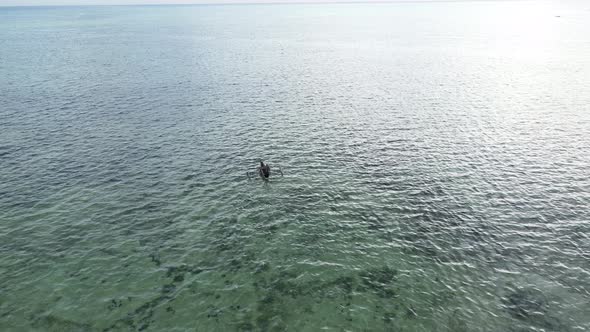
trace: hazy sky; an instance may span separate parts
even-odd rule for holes
[[[382,0],[0,0],[0,6],[36,5],[97,5],[104,4],[108,5],[123,4],[180,4],[203,3],[278,3],[301,2],[385,2]],[[434,1],[432,0],[413,0],[416,1]]]

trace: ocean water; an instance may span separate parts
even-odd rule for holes
[[[0,8],[0,331],[590,331],[590,5],[586,2],[482,2],[404,3],[383,4],[70,7]],[[283,170],[284,177],[275,173],[268,182],[245,177],[255,169],[260,158]]]

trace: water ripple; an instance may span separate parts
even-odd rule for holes
[[[0,9],[0,252],[0,330],[116,331],[121,330],[165,330],[244,331],[337,329],[351,331],[581,331],[590,329],[590,223],[590,112],[588,42],[555,36],[583,36],[587,21],[581,11],[560,4],[561,20],[546,8],[530,14],[537,27],[533,33],[504,13],[529,13],[517,3],[485,3],[288,6],[99,7]],[[270,182],[246,179],[261,158],[283,169],[284,177],[272,177]]]

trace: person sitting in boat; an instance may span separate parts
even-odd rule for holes
[[[263,161],[260,161],[260,167],[258,167],[259,173],[262,176],[260,177],[269,178],[270,174],[270,166],[264,164]]]

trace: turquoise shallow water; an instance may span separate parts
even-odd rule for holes
[[[0,8],[0,330],[5,331],[411,331],[581,331],[590,330],[590,58],[590,5],[578,2],[447,2],[370,5],[296,5]],[[254,169],[259,157],[283,168],[285,177],[248,181],[245,173]]]

